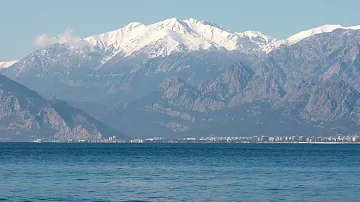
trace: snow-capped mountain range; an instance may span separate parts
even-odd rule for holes
[[[278,40],[273,37],[265,35],[257,31],[234,32],[225,29],[221,26],[209,21],[201,21],[193,19],[180,20],[176,18],[171,18],[148,26],[138,22],[133,22],[120,29],[88,37],[83,39],[93,45],[116,52],[122,52],[127,56],[131,55],[147,46],[157,44],[159,48],[155,49],[153,53],[150,53],[151,57],[165,56],[175,52],[206,50],[215,50],[224,49],[228,51],[240,51],[259,50],[267,52],[283,44],[290,45],[294,44],[304,39],[314,35],[333,31],[336,29],[360,29],[360,26],[344,27],[340,25],[326,25],[300,32],[284,40]]]
[[[325,128],[327,133],[332,128],[346,128],[350,125],[355,126],[350,131],[360,131],[360,68],[360,26],[348,27],[337,25],[326,25],[301,32],[283,40],[279,40],[256,31],[235,32],[227,30],[212,22],[192,19],[182,20],[172,18],[154,24],[146,25],[137,22],[131,23],[121,29],[75,40],[66,35],[50,39],[58,42],[35,51],[7,68],[2,69],[0,73],[36,91],[46,98],[56,97],[65,100],[97,117],[103,117],[106,122],[114,121],[112,126],[122,131],[122,127],[130,130],[141,129],[138,133],[147,133],[153,129],[152,134],[157,134],[161,128],[166,135],[170,130],[176,132],[203,129],[204,134],[214,133],[206,128],[221,126],[227,128],[236,126],[233,131],[275,126],[274,132],[283,132],[286,127],[290,131],[297,131],[289,127],[287,120],[293,120],[296,126],[309,126],[311,130],[315,128]],[[344,121],[346,125],[337,125],[334,121]],[[137,125],[143,121],[148,121],[141,128]],[[115,117],[107,116],[116,109]],[[237,107],[233,117],[227,116]],[[238,121],[228,125],[236,116]],[[278,120],[280,125],[272,124],[274,120]]]
[[[135,54],[146,48],[149,58],[153,58],[170,55],[172,53],[180,52],[205,51],[217,51],[221,50],[230,51],[253,52],[263,52],[267,53],[283,45],[292,45],[306,38],[319,34],[333,31],[336,29],[360,29],[360,26],[345,27],[340,25],[333,25],[329,24],[297,33],[286,39],[280,40],[257,31],[234,32],[225,29],[221,26],[210,21],[198,20],[191,18],[184,20],[180,20],[176,18],[172,18],[149,25],[145,25],[139,22],[132,22],[120,29],[95,35],[81,39],[88,46],[95,47],[107,52],[104,56],[102,63],[104,63],[120,52],[125,57]],[[16,63],[18,61],[11,61],[7,62],[0,62],[0,68],[6,68]],[[66,44],[71,46],[72,44]]]
[[[99,88],[98,93],[110,93],[122,96],[117,92],[140,93],[136,97],[144,96],[156,87],[166,76],[177,76],[192,85],[198,85],[200,81],[214,78],[220,74],[224,68],[235,62],[241,62],[249,66],[258,61],[273,50],[285,46],[290,46],[315,35],[334,31],[336,29],[360,29],[360,26],[348,27],[337,25],[326,25],[298,33],[284,40],[279,40],[257,31],[234,32],[226,29],[210,21],[197,20],[193,19],[180,20],[176,18],[171,18],[163,21],[148,25],[137,22],[133,22],[120,29],[80,39],[74,43],[70,40],[62,44],[53,44],[36,51],[7,68],[2,70],[3,74],[32,88],[38,90],[41,94],[49,96],[55,92],[58,87],[68,97],[64,98],[69,100],[72,96],[69,91],[74,90],[73,96],[85,97],[89,95],[80,95],[75,87],[92,89]],[[4,63],[3,68],[12,63]],[[149,84],[144,86],[146,80]],[[53,88],[46,86],[51,84]]]
[[[280,40],[257,31],[234,32],[225,29],[221,26],[210,21],[198,20],[191,18],[184,20],[180,20],[176,18],[171,18],[154,24],[146,25],[139,22],[133,22],[120,29],[88,37],[82,39],[91,45],[103,49],[110,50],[114,55],[121,52],[127,57],[151,45],[152,49],[147,51],[151,58],[170,55],[175,52],[189,52],[203,50],[222,50],[248,52],[261,51],[266,53],[282,45],[292,45],[304,39],[315,35],[334,31],[336,29],[360,29],[360,26],[345,27],[340,25],[334,25],[328,24],[297,33],[284,40]]]
[[[307,30],[299,32],[300,33],[295,34],[284,40],[279,40],[269,44],[267,47],[267,52],[268,52],[281,46],[282,45],[292,45],[297,43],[306,38],[319,34],[332,32],[337,29],[347,29],[356,30],[360,29],[360,25],[358,26],[345,27],[340,25],[337,25],[327,24],[325,25]]]
[[[138,22],[133,22],[120,29],[113,31],[88,37],[83,40],[92,46],[112,52],[107,59],[121,52],[124,57],[133,55],[140,51],[145,52],[151,58],[167,56],[173,53],[179,53],[199,51],[239,51],[247,53],[250,52],[265,50],[268,44],[275,42],[275,38],[263,34],[255,31],[248,31],[240,33],[230,31],[225,29],[221,26],[209,21],[201,21],[193,19],[180,20],[176,18],[172,18],[150,25],[145,25]]]

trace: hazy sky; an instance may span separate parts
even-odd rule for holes
[[[42,34],[53,36],[63,32],[67,28],[71,28],[75,36],[84,37],[121,28],[130,22],[137,21],[148,25],[172,17],[176,17],[180,19],[194,18],[200,20],[210,20],[230,30],[235,31],[257,30],[280,39],[285,38],[300,31],[327,24],[340,24],[344,26],[360,25],[360,1],[356,0],[248,0],[178,0],[174,1],[168,0],[30,0],[0,0],[0,61],[20,59],[38,48],[33,42],[35,37]]]

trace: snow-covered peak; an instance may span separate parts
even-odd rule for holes
[[[259,32],[253,31],[248,31],[240,33],[233,32],[225,29],[221,26],[214,23],[210,21],[199,21],[191,18],[183,21],[188,24],[195,32],[204,38],[230,51],[237,50],[244,50],[257,49],[262,50],[264,46],[277,40],[273,37],[267,36]]]
[[[191,32],[191,31],[185,23],[180,20],[176,18],[172,18],[147,26],[149,27],[149,31],[156,31],[167,30],[172,31],[183,34],[190,34]]]
[[[248,40],[258,45],[261,50],[267,53],[270,48],[269,44],[275,43],[277,40],[273,37],[265,35],[258,31],[248,30],[250,31],[240,32],[236,33],[241,37],[248,38]]]
[[[3,69],[4,67],[4,69],[9,67],[18,62],[17,60],[13,60],[15,61],[4,62],[0,62],[0,69]]]
[[[202,21],[191,18],[184,20],[180,20],[176,18],[171,18],[149,25],[144,25],[137,22],[131,23],[124,27],[114,31],[96,35],[83,39],[95,46],[110,51],[114,55],[121,52],[126,56],[131,55],[146,48],[146,52],[151,57],[165,56],[173,52],[188,52],[202,50],[219,49],[231,51],[237,50],[246,52],[258,49],[272,39],[260,33],[256,33],[263,38],[260,40],[254,36],[250,37],[229,31],[214,23],[209,21]],[[250,32],[246,34],[250,35]]]
[[[116,52],[122,47],[126,47],[126,43],[132,43],[130,42],[139,36],[140,36],[148,30],[146,26],[142,24],[137,22],[133,22],[120,29],[96,35],[83,39],[88,42],[92,45],[99,48],[104,49],[111,51]]]
[[[288,38],[283,40],[279,40],[268,44],[264,50],[269,53],[271,50],[279,48],[281,45],[285,45],[289,46],[297,43],[306,38],[319,34],[332,32],[337,29],[350,29],[355,30],[360,29],[360,26],[356,26],[346,27],[339,25],[338,25],[327,24],[322,26],[303,31],[291,36]]]
[[[230,51],[244,49],[246,48],[240,46],[243,44],[239,44],[239,36],[232,32],[224,29],[220,26],[208,21],[200,21],[192,19],[187,19],[189,20],[184,20],[184,24],[185,22],[198,36],[200,40],[204,40],[208,41],[217,46],[225,48],[225,49]]]
[[[263,42],[264,43],[271,43],[277,40],[273,37],[265,35],[262,33],[258,31],[248,30],[250,31],[241,32],[243,33],[237,33],[240,35],[245,36],[254,41],[259,41],[259,40]]]
[[[185,23],[190,24],[200,24],[207,25],[213,27],[215,27],[219,29],[223,29],[223,27],[211,21],[203,20],[198,20],[191,18],[184,20]]]
[[[340,25],[332,25],[326,24],[328,25],[325,25],[315,28],[300,32],[288,38],[287,41],[291,43],[296,43],[300,41],[305,38],[307,38],[314,35],[318,34],[331,32],[335,30],[336,29],[352,29],[350,28],[344,27]]]
[[[123,28],[124,30],[124,31],[128,32],[133,31],[131,30],[138,28],[138,27],[142,27],[146,26],[139,22],[133,22],[131,23],[130,23]]]

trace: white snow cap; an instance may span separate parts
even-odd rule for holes
[[[311,36],[322,33],[331,32],[338,28],[345,29],[360,29],[360,26],[346,27],[339,25],[326,25],[300,32],[284,40],[278,40],[270,36],[265,35],[257,31],[233,32],[225,29],[221,26],[211,21],[198,20],[191,18],[184,20],[180,20],[177,18],[171,18],[149,25],[145,25],[139,22],[133,22],[117,30],[96,35],[81,39],[81,42],[85,42],[92,47],[96,47],[107,51],[107,56],[104,62],[118,53],[122,53],[124,57],[137,54],[141,51],[151,57],[167,56],[174,52],[188,52],[204,50],[210,51],[213,50],[237,51],[246,53],[263,52],[268,52],[283,45],[291,45]],[[53,41],[58,38],[63,39],[62,34],[57,37],[49,37],[46,35],[45,39],[51,39]],[[77,38],[73,39],[73,36],[71,41],[78,42]]]
[[[291,36],[288,38],[283,40],[279,40],[268,44],[264,50],[269,53],[271,50],[279,48],[281,45],[285,45],[289,46],[297,43],[301,41],[302,40],[315,35],[323,33],[327,33],[332,32],[337,29],[350,29],[355,30],[360,29],[360,26],[345,27],[340,25],[333,25],[327,24],[322,26],[303,31]]]
[[[360,26],[344,27],[340,25],[335,25],[328,24],[315,28],[300,32],[288,38],[287,41],[292,43],[296,43],[300,41],[305,38],[307,38],[314,35],[324,33],[332,32],[337,29],[354,29],[352,30],[360,29]]]
[[[210,21],[201,21],[190,18],[186,20],[180,20],[176,18],[171,18],[163,21],[148,25],[144,25],[138,22],[131,23],[120,29],[113,31],[89,37],[84,39],[93,45],[116,53],[121,52],[126,56],[132,55],[138,51],[146,49],[145,51],[149,53],[151,57],[155,57],[168,55],[174,52],[186,52],[202,50],[209,50],[224,49],[230,51],[236,50],[245,51],[263,47],[275,40],[274,38],[264,35],[259,32],[252,32],[237,33],[226,30],[222,27]]]
[[[4,62],[0,62],[0,69],[8,68],[9,67],[18,62],[17,60],[13,60],[15,61]]]

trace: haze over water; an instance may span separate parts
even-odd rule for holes
[[[249,144],[100,144],[0,143],[0,200],[21,201],[113,201],[130,200],[153,201],[357,201],[360,197],[360,149],[359,145],[325,145]]]

